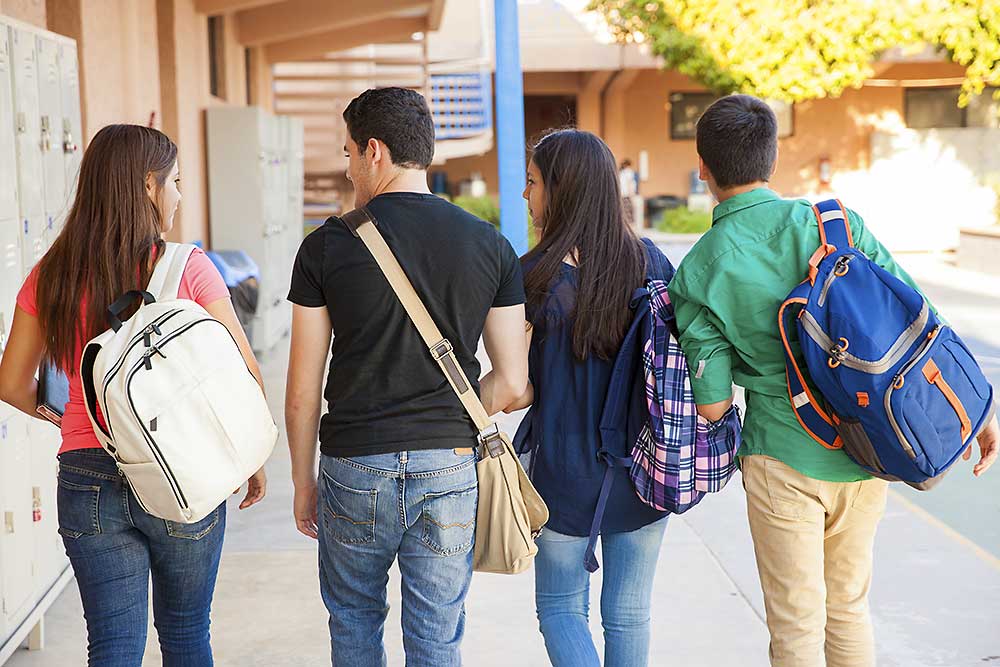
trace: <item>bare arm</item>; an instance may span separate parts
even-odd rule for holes
[[[38,385],[35,375],[43,356],[44,344],[44,335],[37,318],[26,312],[18,306],[15,311],[11,329],[3,355],[0,359],[0,399],[32,417],[42,419],[36,410]]]
[[[322,405],[322,385],[332,334],[332,327],[327,309],[323,307],[312,308],[293,304],[293,316],[290,354],[286,390],[285,413],[286,430],[290,449],[293,482],[295,489],[294,513],[298,530],[309,537],[317,538],[317,437]]]
[[[733,397],[726,400],[710,404],[701,404],[697,405],[698,414],[709,421],[714,422],[720,420],[733,404]]]
[[[502,409],[506,413],[511,413],[528,407],[534,403],[534,389],[529,377],[526,388],[523,394],[505,407]],[[526,345],[526,349],[530,352],[530,348],[533,332],[533,328],[530,323],[526,323],[525,331]]]
[[[485,408],[490,415],[500,412],[525,393],[528,377],[528,357],[524,331],[525,313],[524,304],[490,309],[483,332],[485,347],[493,368],[481,381],[481,398]]]

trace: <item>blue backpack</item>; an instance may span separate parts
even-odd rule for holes
[[[808,278],[789,294],[779,311],[778,322],[785,351],[789,396],[799,422],[812,438],[828,449],[843,449],[855,462],[876,476],[926,490],[938,481],[993,415],[993,389],[964,343],[932,310],[921,294],[855,250],[846,211],[838,200],[828,200],[815,205],[821,244],[811,259]],[[804,374],[795,357],[789,333],[793,316],[809,377]],[[809,385],[810,379],[821,396],[820,400]]]

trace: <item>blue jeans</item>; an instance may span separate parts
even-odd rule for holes
[[[329,614],[333,665],[356,667],[385,667],[383,631],[388,608],[387,597],[388,570],[397,556],[401,579],[403,641],[407,667],[448,667],[461,665],[460,645],[465,625],[464,601],[470,585],[478,490],[474,455],[448,450],[413,451],[353,458],[321,457],[319,486],[319,557],[321,593]]]
[[[651,592],[658,557],[667,522],[664,518],[635,531],[601,535],[603,578],[601,601],[601,615],[605,641],[605,667],[644,667],[648,664]],[[535,564],[536,612],[550,662],[555,667],[600,667],[601,663],[589,631],[589,572],[582,566],[588,538],[563,535],[546,529],[536,542],[539,549]]]
[[[88,654],[90,667],[137,667],[142,664],[147,632],[149,581],[152,574],[153,614],[165,667],[205,667],[213,665],[209,629],[209,615],[222,548],[225,524],[225,503],[197,524],[179,524],[151,516],[143,510],[117,470],[114,460],[101,449],[71,451],[60,455],[57,498],[59,530],[76,576],[88,629]]]

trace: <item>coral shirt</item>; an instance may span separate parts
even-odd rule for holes
[[[78,340],[73,369],[63,369],[69,379],[69,401],[66,405],[61,427],[62,443],[58,454],[75,450],[100,447],[86,410],[79,369],[83,349],[87,341],[81,336]],[[221,299],[230,297],[229,291],[220,273],[212,262],[202,250],[196,249],[190,256],[181,280],[178,297],[194,301],[203,307]],[[37,317],[36,291],[38,272],[37,265],[27,277],[17,296],[17,305],[27,314]]]

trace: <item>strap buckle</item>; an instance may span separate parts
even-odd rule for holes
[[[477,438],[479,442],[490,456],[495,458],[501,456],[505,450],[505,446],[499,426],[495,422],[480,432]]]
[[[433,358],[438,361],[452,353],[455,350],[449,340],[444,339],[430,347],[430,352]]]

